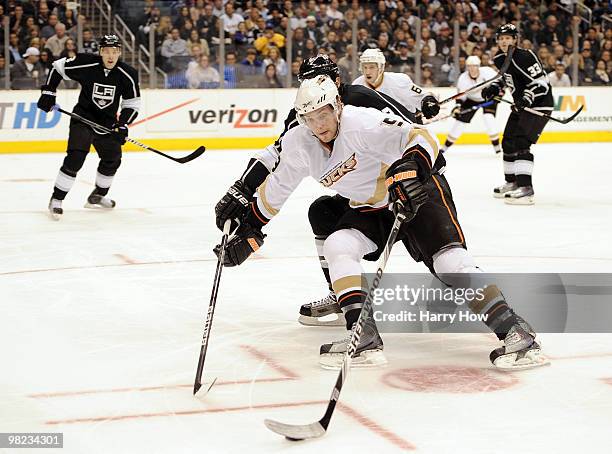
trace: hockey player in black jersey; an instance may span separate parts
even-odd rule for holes
[[[236,228],[240,220],[247,212],[256,189],[264,182],[266,178],[277,166],[282,155],[281,140],[287,131],[298,125],[295,109],[292,109],[286,118],[284,131],[276,141],[257,154],[250,162],[242,177],[231,186],[228,191],[217,204],[215,208],[217,226],[222,229],[226,220],[232,220],[232,231]],[[361,85],[341,84],[337,65],[326,55],[319,55],[303,61],[298,77],[300,81],[314,78],[320,75],[328,75],[335,81],[343,104],[364,107],[370,107],[399,116],[409,122],[416,122],[416,115],[389,96]],[[330,293],[319,301],[303,305],[300,310],[299,322],[309,325],[344,325],[344,319],[331,286],[327,264],[320,253],[321,265],[326,279],[330,287]],[[348,205],[348,200],[339,196],[323,196],[314,201],[309,208],[309,220],[315,237],[316,249],[320,250],[325,239],[329,233],[329,213],[337,211],[338,207]],[[442,169],[445,165],[444,157],[440,153],[434,165],[434,171]],[[321,318],[335,313],[338,319],[321,322]],[[435,116],[436,112],[425,117]]]
[[[62,202],[73,185],[77,174],[83,165],[92,143],[100,159],[97,171],[95,188],[88,198],[85,207],[92,208],[112,209],[116,202],[106,197],[114,177],[121,163],[122,147],[128,134],[128,126],[137,117],[140,104],[140,92],[137,71],[127,64],[119,60],[121,53],[121,43],[116,35],[105,35],[99,43],[100,55],[88,54],[79,54],[71,58],[62,58],[54,62],[45,84],[41,88],[41,94],[37,106],[46,112],[51,111],[56,103],[56,90],[61,80],[74,80],[80,83],[81,89],[78,102],[73,111],[77,114],[100,125],[113,130],[111,134],[96,130],[74,119],[70,121],[67,154],[59,171],[49,205],[49,211],[52,218],[58,221],[63,213]],[[118,118],[117,112],[121,109]]]
[[[537,142],[548,120],[546,117],[536,116],[522,109],[526,107],[549,113],[553,110],[553,101],[552,90],[541,62],[533,51],[519,48],[515,48],[510,66],[502,78],[482,90],[482,95],[485,100],[490,100],[501,94],[501,90],[505,87],[510,88],[514,101],[513,110],[508,119],[503,135],[502,145],[504,166],[505,184],[494,189],[494,198],[504,198],[506,203],[516,205],[530,205],[534,203],[534,192],[532,182],[532,176],[534,160],[530,147]],[[501,68],[510,46],[516,46],[518,39],[518,29],[512,24],[506,24],[499,27],[496,33],[496,38],[500,49],[493,59],[497,68]]]

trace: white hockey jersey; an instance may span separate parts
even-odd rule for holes
[[[353,84],[358,85],[362,85],[383,93],[393,98],[402,104],[411,112],[415,112],[421,108],[422,99],[428,94],[420,87],[416,85],[408,75],[402,73],[388,72],[384,72],[381,84],[375,88],[369,85],[363,75],[354,80]]]
[[[479,75],[477,79],[473,79],[467,71],[463,72],[459,77],[457,81],[457,88],[458,92],[463,92],[477,84],[481,83],[496,76],[497,71],[490,67],[484,66],[479,67]],[[466,99],[477,102],[484,102],[484,99],[481,94],[482,89],[477,89],[459,98],[459,101],[466,101]]]
[[[420,154],[431,166],[435,161],[438,154],[439,144],[435,136],[424,128],[411,124],[400,118],[371,108],[347,106],[343,108],[339,133],[330,152],[313,134],[306,126],[301,125],[291,129],[282,138],[283,155],[278,166],[257,190],[256,197],[256,205],[259,212],[268,219],[276,215],[290,195],[304,178],[311,176],[324,186],[334,190],[344,197],[349,199],[351,206],[380,208],[388,204],[388,194],[385,182],[385,174],[390,165],[402,157],[405,151],[417,145],[415,152]]]

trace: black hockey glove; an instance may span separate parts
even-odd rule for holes
[[[526,90],[519,99],[515,101],[513,110],[517,111],[517,112],[522,110],[526,107],[530,107],[532,105],[534,97],[532,92]]]
[[[503,96],[502,90],[499,86],[495,84],[492,84],[482,89],[481,94],[481,95],[485,101],[488,101],[493,100],[494,97],[499,96]]]
[[[239,226],[239,221],[246,214],[253,196],[254,191],[241,180],[238,180],[231,186],[223,197],[215,206],[216,224],[219,229],[222,230],[226,220],[231,220],[231,225],[230,232],[234,231]]]
[[[393,204],[393,210],[396,215],[399,208],[414,215],[418,210],[428,199],[428,194],[418,176],[419,167],[417,162],[411,159],[407,159],[403,158],[393,163],[386,173],[386,182],[390,200]]]
[[[41,95],[37,103],[37,107],[42,110],[46,112],[50,112],[56,103],[56,92],[51,87],[47,85],[43,85],[41,88]]]
[[[121,122],[115,122],[111,128],[113,131],[113,137],[118,143],[122,145],[126,143],[126,139],[128,136],[128,128],[126,124]]]
[[[266,237],[259,228],[252,227],[249,223],[245,223],[240,225],[234,236],[228,242],[225,249],[224,266],[231,267],[240,265],[254,252],[262,246]],[[218,258],[220,255],[221,247],[218,244],[213,250]]]
[[[456,119],[459,117],[462,109],[462,104],[458,103],[453,109],[451,112],[451,116]]]
[[[435,117],[440,111],[440,106],[437,99],[433,95],[428,95],[423,98],[421,105],[421,110],[425,118],[428,119]]]

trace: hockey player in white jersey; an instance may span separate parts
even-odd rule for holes
[[[430,93],[425,92],[421,87],[417,86],[407,74],[391,72],[385,72],[386,60],[384,55],[380,49],[366,49],[360,57],[359,69],[363,74],[353,81],[353,85],[362,85],[385,94],[398,101],[410,111],[413,112],[421,111],[423,116],[427,119],[433,118],[439,113],[440,107],[436,98]]]
[[[483,118],[488,135],[494,148],[495,153],[501,152],[501,147],[499,139],[499,129],[496,123],[495,118],[498,102],[493,100],[486,102],[481,94],[481,90],[474,90],[457,99],[457,104],[453,110],[452,115],[454,120],[441,151],[444,152],[458,140],[465,128],[471,121],[478,110],[482,109],[483,113]],[[466,71],[461,74],[457,81],[457,88],[458,92],[463,92],[478,84],[495,77],[497,73],[493,68],[480,66],[481,62],[478,56],[472,55],[466,59]],[[475,107],[481,105],[481,107]]]
[[[438,141],[427,130],[408,123],[400,118],[373,109],[342,105],[336,84],[326,75],[303,81],[296,96],[295,107],[300,125],[287,131],[282,140],[284,152],[278,166],[257,189],[256,195],[235,234],[227,243],[224,264],[229,267],[239,265],[265,243],[262,229],[279,211],[285,202],[305,177],[313,177],[325,187],[336,191],[348,201],[329,208],[328,214],[331,230],[323,245],[323,254],[328,263],[332,285],[345,317],[348,334],[345,339],[322,345],[320,351],[320,364],[327,368],[339,367],[364,302],[367,288],[362,281],[361,259],[376,260],[383,250],[395,217],[388,208],[401,209],[396,202],[400,200],[411,221],[402,228],[399,237],[407,239],[414,249],[410,251],[415,260],[424,262],[434,273],[473,273],[479,271],[467,250],[464,235],[459,224],[451,192],[445,177],[435,170],[434,163],[438,154]],[[533,367],[544,363],[532,328],[511,310],[497,286],[486,287],[485,298],[470,307],[476,313],[485,315],[486,324],[505,345],[492,353],[491,359],[496,366],[508,369]],[[353,362],[354,366],[368,367],[384,364],[383,344],[373,319],[368,317]],[[220,245],[214,250],[219,255]]]

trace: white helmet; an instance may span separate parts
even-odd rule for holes
[[[331,105],[337,115],[339,112],[339,96],[338,89],[336,85],[328,75],[321,75],[314,78],[304,80],[299,87],[294,103],[298,121],[300,124],[304,124],[303,116],[308,113],[312,112],[326,105]]]
[[[481,64],[481,61],[479,57],[476,55],[472,55],[467,58],[465,62],[466,66],[478,66],[478,68]]]
[[[363,74],[363,63],[374,63],[378,65],[379,73],[383,73],[386,62],[385,56],[381,50],[377,48],[372,49],[366,49],[360,57],[360,62],[359,69]]]

